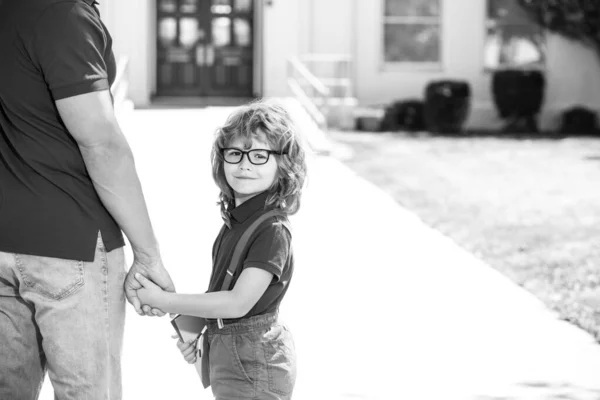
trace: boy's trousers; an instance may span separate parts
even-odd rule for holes
[[[106,253],[100,234],[96,246],[94,262],[86,262],[0,252],[0,399],[29,400],[37,399],[47,369],[57,399],[65,400],[80,399],[121,399],[121,354],[125,314],[124,278],[126,274],[123,247]]]
[[[220,330],[215,322],[209,322],[208,329],[210,368],[210,381],[213,394],[217,400],[243,399],[291,399],[296,377],[296,356],[294,344],[291,333],[285,325],[277,321],[277,313],[270,313],[249,318],[227,325]]]

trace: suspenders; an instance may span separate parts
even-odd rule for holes
[[[278,215],[284,215],[278,210],[271,210],[261,215],[246,229],[235,246],[232,258],[226,273],[225,278],[221,287],[221,291],[226,291],[230,289],[231,282],[239,263],[240,258],[248,243],[250,237],[258,227],[262,223],[269,218]],[[217,322],[219,328],[223,328],[223,322],[220,317]],[[291,233],[291,229],[288,223],[284,221],[283,224]]]

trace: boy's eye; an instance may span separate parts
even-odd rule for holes
[[[227,155],[232,156],[240,156],[241,154],[241,152],[237,150],[228,150],[227,153]]]
[[[267,155],[263,152],[257,152],[254,154],[254,158],[257,159],[263,160],[267,158]]]

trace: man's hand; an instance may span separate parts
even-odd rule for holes
[[[148,278],[165,291],[174,292],[175,288],[170,276],[164,267],[160,258],[152,261],[146,261],[140,257],[136,257],[127,275],[124,286],[127,299],[131,304],[139,315],[158,316],[164,316],[165,314],[162,310],[156,309],[152,309],[147,305],[142,306],[141,302],[136,291],[142,287],[139,281],[135,279],[135,274],[138,273]]]
[[[138,282],[143,286],[136,291],[139,300],[141,304],[150,306],[156,309],[161,308],[161,299],[164,299],[164,291],[157,285],[142,275],[137,272],[134,276]]]

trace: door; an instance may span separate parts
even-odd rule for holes
[[[251,97],[253,85],[253,0],[158,0],[157,49],[157,95],[182,95]]]

